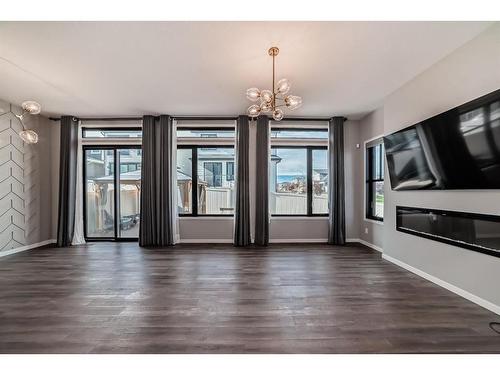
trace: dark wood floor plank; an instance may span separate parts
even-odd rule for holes
[[[61,249],[47,248],[23,252],[0,259],[0,353],[500,353],[500,336],[489,329],[488,322],[499,319],[496,315],[448,291],[381,259],[380,254],[360,245],[337,247],[318,244],[304,245],[273,245],[266,248],[241,249],[226,245],[179,245],[172,249],[141,249],[134,243],[95,243],[85,246]]]

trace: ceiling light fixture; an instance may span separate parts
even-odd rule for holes
[[[302,104],[302,98],[298,96],[288,94],[291,88],[289,81],[285,78],[282,79],[275,83],[275,57],[278,55],[279,51],[278,47],[271,47],[268,51],[268,55],[272,56],[273,64],[272,91],[268,90],[260,90],[254,87],[247,90],[246,95],[248,99],[254,102],[258,101],[260,98],[260,104],[251,105],[247,110],[248,115],[253,118],[262,113],[272,113],[273,120],[280,121],[284,118],[283,106],[292,110],[299,108]]]
[[[34,101],[26,101],[22,103],[22,108],[23,110],[22,114],[16,116],[20,121],[22,125],[23,129],[19,134],[20,138],[27,144],[36,144],[38,141],[38,135],[35,131],[26,128],[23,120],[26,114],[36,115],[41,112],[41,105]]]

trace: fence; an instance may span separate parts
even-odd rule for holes
[[[270,209],[271,213],[286,214],[303,214],[307,213],[307,198],[305,194],[283,193],[271,192],[269,197],[270,201]],[[313,212],[328,212],[328,198],[327,194],[313,195]]]

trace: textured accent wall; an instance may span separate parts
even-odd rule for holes
[[[22,125],[15,115],[21,113],[21,108],[0,100],[0,252],[37,243],[49,239],[51,232],[51,194],[50,153],[49,120],[40,116],[30,116],[25,122],[28,127],[37,131],[40,138],[39,143],[35,145],[27,145],[19,138],[18,134],[22,129]]]

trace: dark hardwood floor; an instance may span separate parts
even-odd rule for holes
[[[450,292],[381,259],[380,254],[360,245],[337,247],[322,245],[273,245],[266,249],[237,249],[227,245],[180,245],[172,249],[140,249],[136,243],[96,243],[78,248],[32,250],[0,259],[0,353],[413,353],[500,352],[500,336],[487,327],[490,321],[499,320],[498,316]]]

